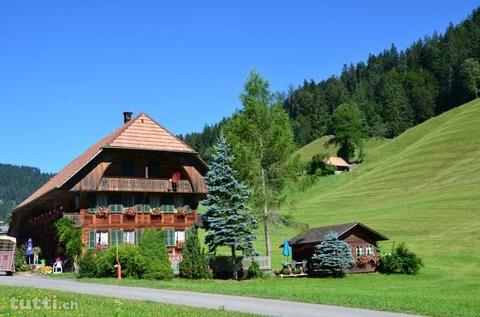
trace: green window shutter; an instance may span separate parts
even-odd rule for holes
[[[117,232],[117,240],[119,244],[122,244],[123,242],[123,231],[119,230]]]
[[[136,236],[135,241],[137,245],[139,244],[142,238],[143,233],[143,229],[139,229],[137,230],[136,231]]]
[[[165,242],[166,246],[174,246],[175,238],[175,233],[174,229],[166,229],[165,232],[164,237],[165,235]]]
[[[186,228],[185,231],[185,239],[188,240],[190,236],[191,236],[193,232],[192,233],[192,228]]]
[[[143,207],[143,212],[146,213],[150,213],[150,205],[148,204],[144,204]]]
[[[151,196],[150,199],[150,205],[152,208],[156,208],[161,207],[160,200],[161,199],[157,196]]]
[[[96,244],[95,237],[96,233],[95,230],[90,230],[89,233],[88,245],[89,249],[94,249]]]
[[[141,204],[136,204],[135,207],[136,212],[138,213],[142,213],[143,211],[143,205]]]
[[[122,244],[123,242],[123,232],[120,230],[112,230],[110,233],[110,245],[113,246],[117,244]]]
[[[95,195],[91,194],[88,194],[87,199],[88,209],[88,213],[95,213],[96,211],[96,199]]]

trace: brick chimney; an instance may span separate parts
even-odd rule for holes
[[[133,113],[131,112],[125,111],[127,112],[123,112],[124,121],[124,125],[125,124],[131,120],[132,116]]]

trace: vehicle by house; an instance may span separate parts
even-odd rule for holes
[[[0,235],[0,272],[8,275],[12,275],[15,271],[15,267],[14,258],[16,247],[16,238],[5,235]]]
[[[203,177],[207,171],[207,166],[193,149],[172,134],[149,116],[143,113],[133,118],[131,112],[124,112],[124,125],[94,144],[14,209],[9,234],[16,237],[20,244],[31,238],[42,250],[42,257],[51,261],[61,254],[58,244],[54,224],[60,217],[68,217],[74,220],[76,226],[81,228],[83,241],[87,248],[103,248],[120,243],[137,244],[145,228],[157,228],[165,231],[166,243],[171,256],[177,258],[181,251],[185,239],[196,220],[198,202],[204,198],[207,192],[207,187]]]
[[[316,245],[320,244],[324,239],[325,235],[330,232],[334,232],[338,234],[339,239],[345,241],[350,247],[354,261],[355,266],[347,272],[353,273],[370,272],[375,271],[376,265],[376,261],[378,254],[378,247],[377,242],[387,240],[388,238],[363,224],[358,222],[339,224],[330,226],[315,228],[296,236],[288,241],[292,249],[292,260],[300,262],[305,260],[310,263]]]

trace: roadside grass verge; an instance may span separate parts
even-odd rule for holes
[[[162,304],[148,301],[138,301],[86,295],[72,293],[56,292],[34,288],[3,286],[0,289],[0,316],[103,316],[101,317],[110,316],[126,317],[135,316],[156,316],[169,317],[182,316],[213,317],[221,316],[224,317],[246,317],[255,315],[217,310],[198,308],[193,308],[182,306],[166,304]],[[32,299],[49,299],[50,303],[45,307],[39,305],[40,309],[34,309]],[[20,300],[12,304],[12,298]],[[53,306],[54,299],[57,303]]]

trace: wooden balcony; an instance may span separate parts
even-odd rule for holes
[[[185,180],[180,180],[177,185],[175,191],[171,182],[166,179],[157,179],[135,178],[107,177],[103,177],[100,181],[97,191],[99,191],[140,192],[168,192],[189,193],[193,193],[192,187],[189,181]]]

